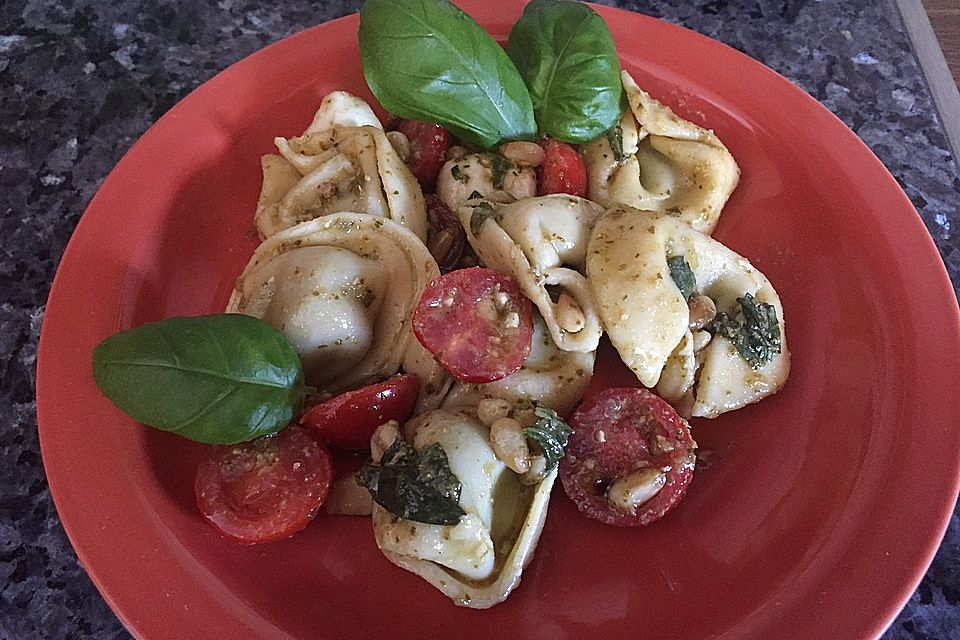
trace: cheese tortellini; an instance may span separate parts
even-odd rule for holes
[[[520,370],[502,379],[493,382],[477,384],[455,381],[441,406],[445,408],[475,406],[485,398],[499,398],[512,403],[535,400],[562,415],[568,414],[582,397],[592,376],[596,352],[577,352],[563,351],[556,347],[544,320],[538,313],[533,312],[534,328],[531,349]]]
[[[414,336],[409,319],[423,289],[440,271],[424,245],[411,231],[385,218],[365,214],[343,213],[306,222],[275,234],[261,244],[239,278],[226,312],[245,313],[259,318],[281,331],[296,349],[302,361],[306,383],[323,392],[333,393],[353,388],[396,373],[400,367],[421,377],[421,406],[436,406],[449,383],[446,374]]]
[[[263,184],[254,221],[262,238],[267,238],[282,230],[308,220],[344,211],[360,212],[389,218],[413,231],[421,240],[425,240],[428,227],[424,198],[418,182],[387,139],[381,124],[367,104],[360,99],[345,92],[333,92],[325,97],[311,124],[301,136],[289,139],[279,137],[274,140],[281,155],[267,155],[262,158]]]
[[[756,401],[779,390],[788,376],[790,359],[784,332],[783,312],[779,297],[767,278],[746,260],[717,241],[670,216],[626,208],[611,210],[596,223],[588,246],[587,277],[598,304],[603,325],[625,364],[635,373],[642,384],[656,389],[685,416],[713,417]],[[779,338],[779,352],[771,348],[768,360],[751,365],[722,331],[708,332],[709,322],[717,312],[736,318],[743,298],[773,306]],[[687,302],[674,279],[667,259],[682,257],[695,278],[696,290]]]
[[[538,485],[526,486],[496,455],[488,442],[489,430],[470,412],[439,409],[420,415],[405,426],[406,439],[418,451],[438,442],[446,454],[450,469],[462,483],[459,503],[465,514],[456,525],[437,525],[412,521],[394,515],[378,505],[373,506],[373,526],[377,545],[391,562],[420,576],[453,600],[458,605],[473,608],[488,608],[504,600],[520,581],[522,569],[531,559],[545,520],[550,494],[557,472],[554,467]],[[371,443],[375,463],[400,434],[395,423],[387,423],[376,432]]]
[[[669,213],[707,234],[713,231],[723,207],[738,183],[739,169],[732,155],[713,133],[679,117],[640,88],[627,72],[623,70],[621,78],[630,105],[613,133],[597,138],[583,149],[588,176],[588,194],[590,199],[606,207],[621,205]],[[615,151],[611,143],[621,148]]]
[[[488,153],[473,153],[458,159],[450,159],[440,170],[437,180],[437,196],[454,211],[475,194],[485,198],[489,197],[501,202],[510,202],[535,196],[537,188],[536,175],[532,168],[519,166],[509,162],[501,156]]]
[[[499,205],[483,200],[470,200],[458,209],[458,214],[470,243],[485,265],[511,275],[524,293],[540,311],[557,347],[564,351],[593,352],[597,347],[601,333],[598,315],[586,279],[582,274],[589,232],[595,220],[604,210],[588,200],[569,195],[550,195],[525,199],[511,204]]]

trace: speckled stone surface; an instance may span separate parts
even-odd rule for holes
[[[359,1],[261,3],[248,0],[210,2],[53,0],[3,0],[0,9],[0,307],[0,478],[0,640],[130,638],[81,569],[57,518],[45,480],[37,439],[34,394],[36,349],[46,296],[62,251],[82,211],[112,166],[147,127],[192,89],[234,61],[304,27],[357,10]],[[606,2],[675,22],[736,47],[791,79],[841,117],[880,157],[916,205],[943,256],[955,286],[960,282],[960,243],[953,234],[960,222],[960,176],[892,0],[793,0],[744,2],[664,0],[649,2]],[[955,514],[946,538],[922,584],[885,636],[885,640],[943,640],[960,637],[960,522]]]

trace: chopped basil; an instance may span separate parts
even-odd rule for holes
[[[462,183],[466,183],[469,182],[469,176],[463,172],[461,168],[458,164],[454,164],[451,168],[451,174],[454,179]]]
[[[379,466],[371,463],[364,464],[357,476],[357,482],[369,490],[375,502],[393,514],[413,521],[441,525],[455,525],[465,513],[459,504],[462,484],[450,468],[446,454],[439,443],[435,443],[418,452],[400,437],[384,453]]]
[[[666,209],[666,213],[677,216],[684,214],[682,210],[679,206],[672,206]]]
[[[619,121],[614,126],[607,130],[604,134],[609,144],[617,162],[621,162],[626,159],[626,156],[623,149],[623,132]]]
[[[572,432],[571,427],[559,417],[557,413],[548,407],[534,403],[534,414],[540,419],[533,425],[522,430],[525,436],[535,444],[547,461],[546,471],[550,471],[556,466],[563,455],[569,436]]]
[[[488,202],[484,201],[474,205],[470,221],[470,228],[471,232],[474,236],[478,235],[485,221],[489,218],[496,216],[493,206]]]
[[[683,295],[684,299],[688,301],[696,289],[696,278],[689,264],[683,256],[677,255],[667,259],[671,277]]]
[[[506,174],[515,167],[514,165],[502,155],[498,153],[492,153],[491,158],[492,184],[495,189],[502,189],[504,185]]]
[[[479,191],[475,190],[473,190],[470,195],[469,194],[468,200],[478,199],[479,198],[483,198],[483,196]]]
[[[744,359],[748,362],[753,369],[758,369],[772,360],[775,354],[781,353],[781,333],[775,309],[772,305],[757,300],[748,292],[744,297],[736,299],[740,307],[740,313],[733,316],[719,312],[712,324],[713,332],[730,340]],[[738,320],[742,314],[743,321]]]

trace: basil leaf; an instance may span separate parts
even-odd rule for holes
[[[490,158],[491,168],[492,186],[498,190],[503,188],[505,179],[508,172],[514,168],[513,163],[499,153],[493,153]]]
[[[197,441],[212,444],[234,444],[277,432],[289,423],[298,412],[306,395],[301,366],[297,353],[280,332],[256,318],[239,314],[217,314],[197,317],[178,317],[144,325],[109,337],[98,344],[93,353],[93,375],[98,388],[122,411],[141,423]]]
[[[605,136],[610,146],[615,159],[617,162],[621,162],[626,159],[626,156],[623,149],[623,133],[619,118],[617,123],[605,132]]]
[[[455,525],[465,513],[459,504],[462,484],[450,468],[446,454],[438,442],[419,452],[401,438],[397,438],[391,446],[384,452],[379,465],[368,463],[363,466],[357,476],[357,482],[368,489],[376,502],[395,515],[414,521],[440,525]]]
[[[598,137],[614,126],[621,114],[621,92],[620,67],[614,42],[604,20],[586,4],[564,0],[535,0],[526,6],[524,13],[514,26],[508,39],[507,50],[529,88],[537,123],[541,133],[569,143],[585,143]]]
[[[782,338],[775,308],[771,305],[755,299],[753,295],[747,293],[744,297],[736,299],[740,307],[740,313],[734,318],[725,313],[718,313],[712,324],[713,332],[729,339],[744,359],[756,370],[772,360],[775,354],[781,353]],[[742,322],[737,318],[742,315]]]
[[[478,235],[482,228],[484,223],[488,218],[492,218],[496,219],[497,214],[492,205],[488,201],[483,201],[473,206],[470,220],[470,228],[471,232],[474,236]]]
[[[505,140],[532,139],[536,136],[536,126],[529,93],[521,77],[502,48],[469,16],[447,0],[367,0],[361,9],[358,37],[364,76],[373,94],[388,111],[400,117],[428,121],[442,125],[463,141],[489,148]]]
[[[534,425],[524,428],[523,432],[536,446],[547,461],[546,471],[550,471],[556,466],[563,455],[569,436],[572,432],[571,427],[559,417],[557,413],[548,407],[535,403],[534,408],[534,413],[539,419]]]
[[[689,264],[683,256],[671,256],[667,261],[669,268],[671,277],[687,302],[696,290],[696,278]]]

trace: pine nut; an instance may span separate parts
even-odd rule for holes
[[[537,144],[532,142],[516,141],[504,144],[500,148],[501,155],[512,163],[525,167],[536,167],[543,163],[544,155],[544,150]]]
[[[546,474],[546,460],[544,456],[540,455],[531,456],[530,467],[527,472],[520,475],[520,482],[525,485],[531,485],[536,484],[543,480]]]
[[[387,138],[402,161],[406,162],[410,154],[410,143],[405,134],[399,131],[391,131],[386,133]]]
[[[695,330],[701,329],[711,322],[716,317],[716,307],[712,299],[700,293],[694,293],[690,298],[688,302],[689,312],[689,328]]]
[[[453,245],[455,238],[453,232],[447,229],[442,229],[428,239],[427,246],[428,250],[438,264],[443,262],[449,253]]]
[[[507,416],[510,409],[510,403],[500,398],[485,398],[479,401],[477,408],[477,415],[479,420],[486,426],[490,426],[499,419]]]
[[[354,472],[338,479],[332,483],[327,499],[324,503],[324,509],[326,513],[341,515],[370,515],[372,511],[372,497],[369,490],[357,483],[356,473]]]
[[[490,427],[490,441],[491,447],[499,459],[509,468],[519,474],[525,474],[530,468],[530,457],[525,435],[523,434],[519,422],[507,416],[496,420]]]
[[[579,305],[573,297],[565,291],[560,293],[555,310],[555,315],[557,322],[561,329],[570,333],[574,333],[578,332],[584,328],[586,319],[582,310]]]
[[[655,467],[651,467],[635,471],[617,480],[608,487],[606,494],[607,501],[617,509],[632,514],[636,513],[636,508],[654,497],[666,485],[666,475]]]

